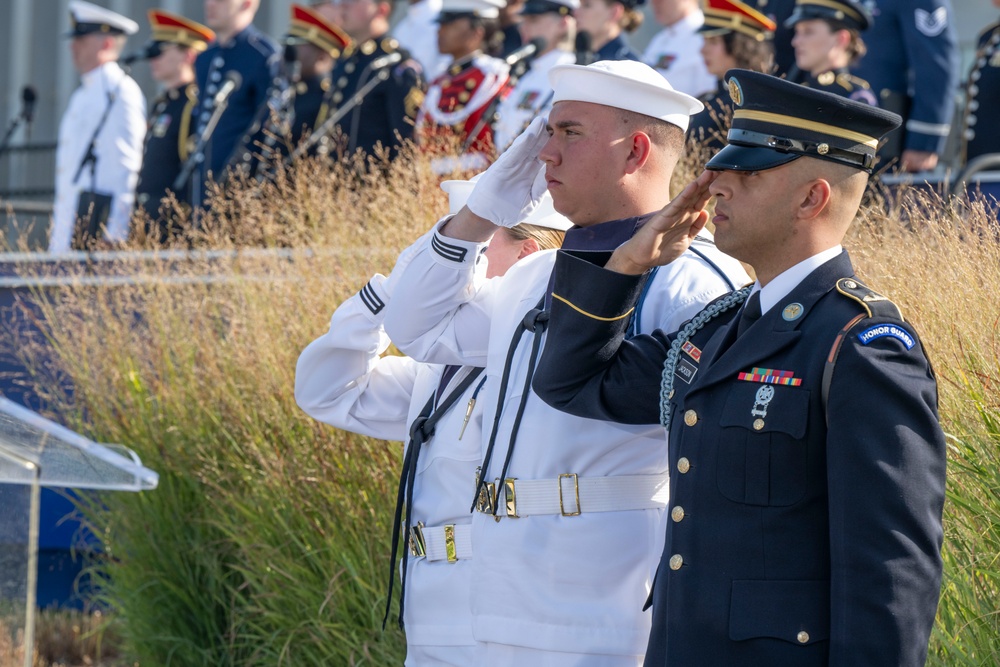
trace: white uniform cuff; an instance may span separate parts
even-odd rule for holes
[[[480,256],[489,244],[461,240],[442,235],[439,230],[450,218],[450,216],[439,222],[430,240],[431,255],[436,263],[453,268],[475,266]]]

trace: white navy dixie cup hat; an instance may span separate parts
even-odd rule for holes
[[[551,195],[546,191],[535,210],[522,222],[559,231],[566,231],[574,224],[555,210]],[[480,175],[480,173],[467,180],[447,180],[442,182],[440,188],[449,195],[449,212],[456,215],[465,205]]]
[[[493,19],[499,17],[499,11],[507,4],[502,0],[443,0],[439,15],[436,23],[443,23],[451,19],[466,16],[473,16],[486,19]]]
[[[77,37],[89,34],[100,33],[111,35],[135,35],[139,30],[138,23],[128,18],[110,10],[82,0],[71,0],[68,6],[70,14],[71,28],[70,32],[65,35],[69,37]]]
[[[604,60],[585,66],[569,64],[555,66],[549,70],[548,77],[554,93],[552,102],[575,101],[599,104],[646,115],[673,124],[685,132],[688,128],[690,116],[703,110],[704,105],[694,97],[673,89],[669,82],[653,68],[643,63],[629,60],[615,61]]]

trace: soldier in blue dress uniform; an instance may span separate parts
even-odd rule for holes
[[[867,48],[860,34],[871,26],[872,18],[866,7],[855,0],[797,0],[794,13],[786,20],[786,25],[794,28],[795,34],[792,43],[796,53],[796,64],[802,73],[801,83],[810,87],[846,97],[858,101],[877,106],[878,102],[868,82],[852,73],[849,67],[862,60]]]
[[[1000,153],[1000,132],[992,122],[979,122],[985,115],[992,115],[1000,106],[1000,21],[992,24],[982,31],[978,37],[975,55],[968,78],[966,92],[966,105],[962,120],[962,164],[981,155]],[[1000,0],[993,0],[994,5],[1000,7]]]
[[[343,114],[336,126],[333,150],[342,155],[353,155],[358,149],[373,155],[380,146],[394,155],[403,142],[413,137],[416,115],[423,101],[425,86],[420,65],[401,49],[397,41],[388,35],[389,19],[393,6],[388,0],[358,0],[334,5],[329,9],[333,20],[353,41],[334,66],[327,98],[330,114]],[[356,104],[356,98],[365,85],[381,78],[379,82]]]
[[[146,233],[164,243],[181,229],[160,213],[161,202],[171,189],[191,148],[191,130],[192,112],[197,103],[197,89],[194,79],[194,63],[198,53],[203,52],[215,37],[214,32],[197,22],[163,10],[151,10],[148,15],[152,33],[152,45],[147,49],[153,78],[165,86],[163,92],[154,100],[145,141],[143,159],[136,190],[136,204],[146,213],[148,224]],[[187,192],[175,193],[179,204],[188,204]]]
[[[198,58],[195,65],[196,76],[200,97],[196,120],[196,134],[201,134],[212,114],[215,98],[229,73],[234,72],[239,75],[241,83],[229,96],[227,108],[223,113],[200,160],[200,169],[196,170],[192,185],[195,206],[203,205],[204,184],[210,178],[217,181],[225,179],[225,169],[232,161],[234,151],[260,109],[267,101],[278,74],[279,54],[276,42],[252,25],[260,0],[205,0],[206,24],[216,32],[217,38]]]
[[[904,121],[903,127],[889,136],[880,153],[883,165],[898,159],[898,167],[906,171],[923,171],[933,169],[937,164],[950,130],[959,76],[959,54],[951,0],[863,0],[875,19],[866,36],[868,51],[853,72],[869,82],[878,99],[881,107],[900,113]]]
[[[702,147],[717,150],[725,146],[725,140],[732,112],[732,101],[724,79],[725,73],[731,69],[749,69],[754,71],[769,72],[773,63],[773,52],[772,36],[776,28],[775,23],[750,4],[737,0],[706,0],[704,25],[699,30],[704,40],[701,52],[709,73],[719,78],[716,90],[700,98],[706,108],[692,117],[687,136],[701,143]]]
[[[874,165],[877,141],[901,121],[896,114],[763,74],[734,69],[727,76],[736,108],[728,145],[706,164],[708,170],[613,254],[558,252],[548,339],[532,387],[543,400],[573,414],[634,424],[660,423],[668,430],[671,482],[665,546],[650,598],[654,615],[645,665],[679,667],[749,665],[882,667],[922,667],[939,599],[946,452],[938,417],[936,380],[917,334],[891,301],[862,284],[840,244],[855,216]],[[757,282],[718,298],[675,332],[625,337],[630,314],[642,290],[645,272],[678,256],[708,219],[704,207],[714,195],[717,248],[755,267]]]

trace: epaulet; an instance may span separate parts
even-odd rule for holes
[[[842,278],[836,282],[836,289],[838,293],[858,303],[864,310],[869,318],[878,318],[895,319],[901,321],[905,321],[899,308],[886,297],[872,290],[854,278]]]

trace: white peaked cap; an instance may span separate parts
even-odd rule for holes
[[[566,231],[574,224],[556,211],[551,195],[546,191],[535,210],[522,222],[559,231]],[[465,205],[480,175],[478,173],[469,180],[446,180],[441,183],[441,189],[449,195],[449,212],[456,215]]]
[[[138,23],[120,14],[94,4],[80,0],[70,0],[68,7],[73,19],[76,23],[105,25],[118,30],[127,35],[135,35],[139,30]]]
[[[506,3],[502,0],[442,0],[441,13],[469,13],[484,18],[497,18],[499,15],[499,10],[505,7]]]
[[[577,101],[599,104],[634,112],[662,120],[687,130],[690,116],[701,111],[705,106],[694,97],[673,89],[669,82],[653,68],[641,62],[627,60],[617,61],[604,60],[585,66],[569,64],[555,66],[548,71],[549,80],[554,92],[553,104],[563,101]]]

